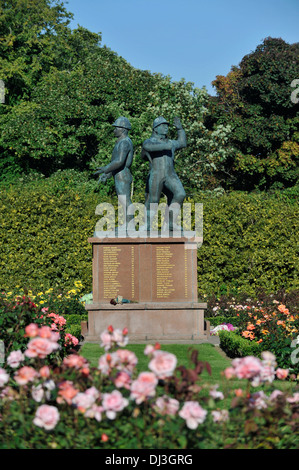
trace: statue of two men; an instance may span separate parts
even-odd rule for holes
[[[164,229],[169,228],[170,231],[182,229],[176,223],[176,221],[186,194],[182,184],[174,169],[174,163],[175,151],[183,148],[187,146],[186,134],[178,117],[174,117],[174,125],[177,129],[178,137],[175,141],[168,138],[169,123],[161,116],[154,120],[152,136],[143,142],[141,156],[149,161],[150,165],[150,170],[147,181],[146,188],[146,198],[145,205],[147,213],[147,219],[145,225],[139,228],[140,231],[148,229],[155,213],[155,208],[159,203],[162,193],[166,195],[167,199],[167,212],[164,224]],[[127,118],[119,117],[113,125],[115,127],[114,134],[118,138],[112,153],[112,158],[110,163],[104,167],[102,167],[96,172],[101,174],[99,179],[102,183],[110,176],[114,175],[116,193],[123,208],[127,210],[131,203],[131,190],[132,176],[130,170],[133,158],[133,145],[128,135],[131,125]]]

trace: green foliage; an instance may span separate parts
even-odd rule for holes
[[[284,368],[288,368],[292,374],[298,375],[299,371],[299,367],[297,361],[293,361],[293,356],[299,336],[298,295],[297,291],[297,306],[290,305],[286,301],[286,305],[274,299],[269,303],[264,302],[259,305],[239,312],[238,316],[239,324],[239,334],[261,345],[263,349],[271,352],[276,356],[278,366]]]
[[[251,189],[255,187],[264,188],[294,185],[298,179],[298,106],[291,101],[291,83],[299,74],[298,49],[299,43],[289,45],[281,39],[273,38],[267,38],[254,51],[243,58],[238,67],[234,66],[226,77],[218,76],[213,83],[217,91],[217,98],[210,101],[210,106],[212,121],[225,124],[229,123],[232,127],[229,143],[234,147],[234,151],[225,164],[229,184],[236,189]]]
[[[80,193],[74,188],[68,188],[66,181],[62,178],[58,181],[54,178],[53,184],[46,182],[25,186],[20,184],[18,188],[3,190],[1,194],[1,199],[3,204],[1,214],[1,226],[3,233],[1,248],[1,270],[3,274],[1,282],[2,288],[19,286],[42,290],[51,287],[55,289],[59,286],[64,290],[72,288],[75,280],[80,279],[79,273],[83,275],[85,286],[91,286],[91,248],[87,240],[92,234],[96,219],[94,212],[97,200],[92,192],[87,195]],[[7,282],[3,279],[9,275],[9,271],[12,275],[11,281]],[[72,184],[69,179],[68,184]]]
[[[230,323],[237,328],[231,336],[225,331],[219,333],[221,348],[231,357],[236,357],[249,355],[252,348],[252,355],[256,355],[258,350],[263,351],[271,351],[275,356],[278,367],[288,369],[290,374],[298,377],[299,369],[296,358],[299,333],[298,298],[299,290],[288,293],[282,290],[276,294],[269,294],[261,293],[254,299],[247,298],[245,302],[237,302],[234,298],[230,300],[224,296],[215,302],[215,298],[209,299],[208,315],[212,310],[213,316],[208,318],[213,326],[225,323]]]
[[[170,77],[135,69],[116,53],[101,45],[101,35],[93,33],[82,27],[72,30],[69,25],[72,15],[60,0],[12,0],[2,2],[0,9],[0,77],[5,83],[5,104],[0,106],[0,150],[1,154],[0,181],[10,183],[22,175],[41,174],[49,176],[59,169],[74,169],[91,172],[97,167],[108,163],[114,143],[111,125],[118,116],[126,115],[132,123],[131,137],[135,147],[135,156],[132,167],[135,191],[143,191],[149,167],[140,157],[142,141],[151,135],[153,118],[163,114],[171,123],[175,115],[180,116],[188,137],[188,147],[178,154],[176,168],[185,187],[192,196],[200,189],[230,188],[241,189],[290,187],[298,180],[298,111],[290,97],[292,80],[298,76],[298,44],[289,45],[281,39],[268,38],[252,53],[244,57],[238,67],[233,67],[227,77],[218,76],[214,83],[218,94],[216,98],[209,96],[205,88],[199,89],[184,81],[173,82]],[[111,179],[100,190],[102,195],[113,194],[113,183]],[[171,138],[176,136],[171,128]]]
[[[198,252],[198,269],[199,297],[208,294],[218,296],[225,293],[232,295],[246,292],[248,297],[260,290],[273,293],[283,288],[287,291],[298,288],[297,280],[298,266],[297,238],[298,228],[298,205],[288,200],[287,194],[279,193],[268,195],[262,193],[250,194],[239,192],[234,192],[223,195],[219,198],[209,199],[202,196],[200,200],[203,204],[203,243]]]
[[[5,81],[6,91],[6,102],[10,106],[22,99],[28,97],[41,76],[49,71],[51,67],[65,67],[69,56],[64,55],[69,46],[68,41],[72,33],[68,27],[72,14],[68,13],[60,0],[53,1],[49,0],[5,0],[1,2],[0,13],[0,29],[1,33],[0,52],[1,59],[0,76]]]
[[[217,326],[225,323],[226,324],[231,324],[235,327],[237,327],[239,322],[238,319],[238,317],[234,316],[219,316],[207,317],[205,314],[205,320],[210,322],[211,326]]]
[[[114,202],[108,197],[100,196],[91,189],[95,187],[95,182],[90,182],[85,176],[72,171],[60,171],[51,178],[34,181],[28,184],[20,182],[13,187],[3,187],[0,193],[1,208],[0,221],[1,244],[0,249],[0,284],[2,289],[13,289],[18,286],[42,290],[53,287],[56,291],[58,287],[65,292],[73,287],[76,280],[82,280],[84,293],[92,292],[92,254],[88,238],[92,236],[99,217],[95,215],[95,208],[101,202]],[[296,273],[298,272],[297,236],[298,230],[298,208],[295,191],[273,193],[272,195],[258,194],[227,193],[219,197],[211,198],[209,193],[200,193],[195,202],[203,202],[203,243],[198,252],[198,270],[199,298],[213,294],[217,296],[224,292],[232,295],[245,292],[249,296],[261,289],[267,292],[275,292],[283,288],[288,291],[298,288]]]
[[[31,323],[36,317],[36,323],[40,326],[45,324],[45,320],[38,318],[39,309],[37,307],[30,299],[24,296],[10,302],[6,300],[2,293],[0,296],[0,332],[1,330],[0,338],[4,343],[7,354],[13,350],[24,350],[24,348],[28,342],[28,338],[24,338],[25,332],[25,327]],[[50,324],[49,320],[48,324]]]
[[[203,370],[212,375],[210,364],[200,358],[197,350],[191,350],[189,365],[179,365],[163,380],[156,381],[152,396],[144,396],[140,403],[130,393],[131,386],[115,388],[120,371],[130,366],[127,360],[109,368],[109,372],[91,366],[82,355],[73,354],[59,364],[53,363],[49,369],[50,376],[37,375],[22,386],[16,379],[18,368],[1,370],[1,387],[5,386],[0,403],[0,414],[1,448],[10,449],[152,449],[199,449],[254,448],[289,449],[298,447],[296,388],[278,394],[274,384],[265,385],[258,393],[249,381],[237,379],[237,386],[246,386],[246,391],[241,388],[237,388],[238,396],[229,383],[223,382],[223,392],[203,380]],[[186,419],[181,411],[188,402],[200,412],[197,420]],[[118,393],[118,407],[112,416],[113,401],[108,408],[104,402],[106,394]],[[158,407],[158,399],[167,400],[172,399],[172,412]],[[34,372],[40,369],[44,361],[32,358],[29,363]],[[128,376],[131,383],[141,377],[134,366]],[[116,344],[109,354],[101,356],[102,360],[121,352]],[[45,407],[41,418],[37,419],[41,407]],[[222,407],[223,399],[227,400],[228,409]],[[49,407],[56,414],[49,416]],[[28,363],[28,357],[21,366]]]
[[[260,344],[258,344],[255,342],[251,342],[242,337],[237,333],[230,331],[226,331],[224,330],[219,332],[220,344],[221,349],[225,352],[228,357],[233,358],[249,356],[255,356],[259,357],[263,349]]]
[[[68,333],[74,336],[80,340],[84,338],[82,338],[81,330],[82,332],[81,326],[81,322],[89,320],[88,319],[88,315],[85,309],[85,312],[78,314],[78,312],[73,314],[68,314],[66,317],[67,322],[66,327],[66,333]]]
[[[39,327],[47,326],[52,328],[54,320],[53,317],[48,317],[47,313],[42,310],[42,306],[34,303],[28,295],[18,296],[7,296],[1,292],[0,299],[0,339],[3,343],[6,357],[13,351],[20,350],[23,354],[27,347],[28,341],[28,337],[25,330],[27,326],[33,323]],[[73,348],[73,344],[65,345],[65,335],[66,333],[64,325],[54,327],[55,331],[59,332],[60,337],[58,343],[60,347],[59,351],[54,352],[48,356],[47,361],[51,363],[55,360],[62,360],[65,355],[69,354]]]
[[[216,168],[220,169],[230,153],[227,143],[230,127],[221,125],[210,131],[203,125],[203,118],[207,111],[208,94],[205,89],[201,90],[184,81],[174,82],[168,77],[135,69],[122,58],[106,47],[100,47],[101,37],[81,27],[72,31],[68,25],[71,14],[66,11],[61,2],[57,1],[54,5],[49,0],[38,0],[32,3],[25,0],[14,0],[12,6],[18,10],[17,23],[12,9],[5,2],[0,18],[3,31],[1,77],[6,83],[6,105],[0,107],[0,122],[1,126],[0,149],[6,163],[1,180],[11,180],[22,172],[27,173],[36,170],[47,176],[59,169],[71,168],[92,170],[97,166],[101,166],[109,161],[114,142],[111,125],[119,115],[126,115],[132,123],[131,136],[136,150],[132,170],[135,188],[143,189],[149,169],[147,163],[140,159],[141,143],[151,135],[153,119],[162,114],[171,122],[176,114],[180,116],[188,136],[188,148],[179,155],[177,167],[185,186],[193,191],[197,188],[218,185],[212,175]]]

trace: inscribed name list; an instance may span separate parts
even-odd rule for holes
[[[117,297],[119,295],[133,300],[135,296],[135,282],[134,269],[135,260],[134,247],[103,246],[103,295],[104,299],[110,300]]]

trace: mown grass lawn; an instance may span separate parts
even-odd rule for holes
[[[247,381],[243,380],[226,380],[223,376],[222,372],[231,365],[231,359],[227,358],[220,348],[208,343],[193,345],[171,344],[161,345],[161,349],[167,351],[176,355],[178,361],[177,366],[182,365],[188,367],[193,367],[190,358],[191,351],[195,349],[198,351],[198,360],[209,362],[212,372],[210,376],[205,369],[200,378],[200,382],[210,385],[219,385],[219,390],[226,392],[240,388],[245,389],[247,385]],[[89,362],[91,367],[97,367],[99,357],[106,352],[98,344],[92,343],[84,343],[80,352]],[[135,353],[138,359],[137,372],[148,370],[148,365],[149,359],[144,354],[145,344],[129,344],[126,348]],[[292,391],[295,387],[295,383],[280,381],[274,381],[275,388],[282,390],[287,390]],[[256,390],[260,390],[264,387],[257,387]]]

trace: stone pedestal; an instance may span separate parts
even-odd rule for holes
[[[209,338],[209,330],[205,327],[204,314],[206,304],[198,301],[197,294],[197,240],[184,238],[152,238],[148,237],[130,238],[95,238],[87,240],[92,244],[93,256],[93,303],[85,305],[88,312],[88,329],[85,335],[85,341],[99,341],[100,334],[110,325],[117,329],[127,327],[129,331],[129,342],[134,343],[158,342],[163,343],[193,343],[205,341]],[[120,296],[131,302],[115,305],[110,304],[110,300]]]

